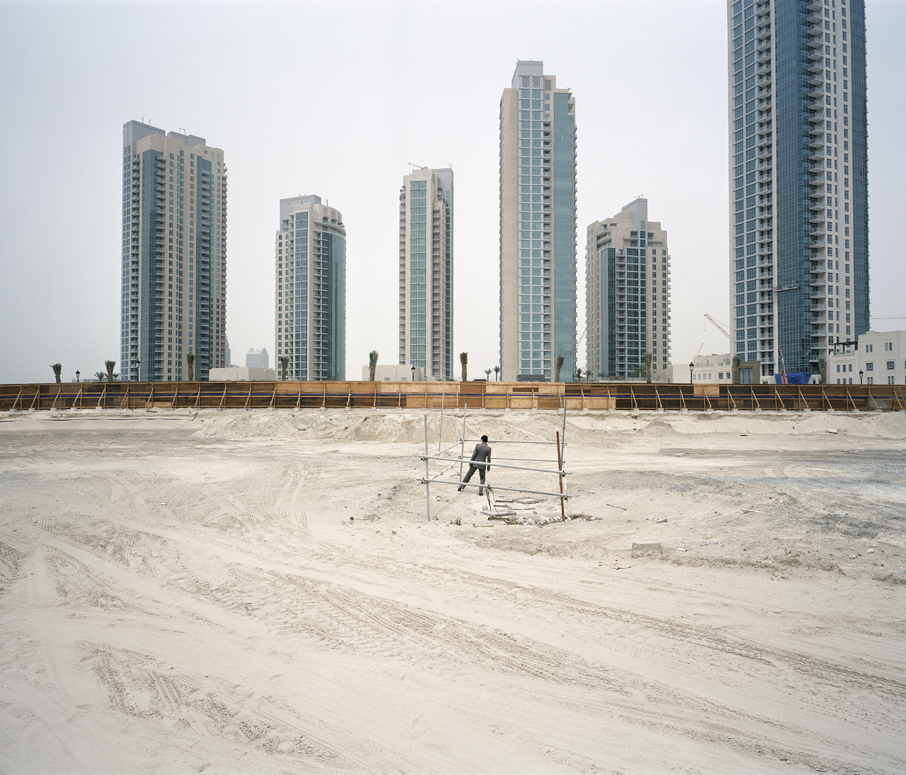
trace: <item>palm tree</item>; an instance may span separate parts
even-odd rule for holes
[[[646,382],[650,384],[652,381],[652,356],[651,352],[646,351],[644,354],[644,360],[646,372]]]
[[[114,369],[115,367],[116,361],[112,360],[105,360],[105,366],[107,370],[107,381],[111,382],[115,381]]]
[[[51,367],[54,373],[56,383],[61,383],[61,373],[62,367],[60,363],[56,363],[51,365]]]
[[[495,379],[496,381],[500,381],[500,374],[501,368],[498,364],[494,366]]]
[[[375,381],[376,367],[378,363],[378,358],[379,356],[378,351],[374,350],[369,353],[369,378],[371,382]]]
[[[189,379],[188,381],[195,381],[195,371],[194,367],[195,363],[195,354],[190,350],[186,355],[187,372]]]
[[[581,381],[581,379],[584,373],[583,369],[581,367],[577,367],[576,370],[575,375],[576,381]]]
[[[461,367],[461,382],[467,382],[467,376],[468,352],[463,352],[459,355]]]
[[[740,370],[741,360],[739,356],[733,356],[732,361],[732,377],[731,382],[735,385],[740,383]]]
[[[604,372],[602,371],[597,374],[599,381],[603,381],[604,380],[606,376]]]
[[[555,367],[555,377],[554,382],[557,383],[560,381],[560,373],[565,359],[564,355],[560,354],[556,356]]]
[[[107,378],[107,374],[104,372],[99,371],[94,374],[95,378],[99,381],[97,382],[102,382]]]
[[[492,370],[490,368],[485,370],[486,377],[486,381],[489,381]]]
[[[827,384],[827,365],[826,358],[820,356],[818,360],[820,379],[822,384]]]
[[[289,356],[283,355],[279,356],[279,360],[281,371],[281,377],[282,381],[286,381],[286,373],[289,361]]]

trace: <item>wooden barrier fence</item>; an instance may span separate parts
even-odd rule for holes
[[[346,381],[332,382],[259,381],[253,382],[152,382],[0,384],[0,411],[97,409],[193,408],[248,409],[379,408],[438,409],[442,407],[499,410],[558,410],[567,400],[569,410],[754,411],[906,411],[906,387],[891,385],[746,385],[580,382],[574,383],[481,382],[384,382]]]

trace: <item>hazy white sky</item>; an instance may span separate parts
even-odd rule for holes
[[[724,0],[652,0],[424,2],[0,2],[0,382],[53,381],[49,363],[62,362],[64,379],[103,370],[105,359],[119,360],[122,124],[133,119],[198,135],[224,150],[229,171],[227,332],[236,364],[252,346],[274,350],[274,236],[279,224],[279,198],[316,193],[342,211],[347,230],[347,378],[358,379],[370,350],[378,349],[381,363],[397,362],[398,190],[410,165],[453,166],[455,174],[455,352],[468,351],[472,377],[495,365],[498,355],[498,103],[519,59],[539,59],[576,97],[578,134],[579,327],[584,325],[584,228],[643,194],[649,201],[649,217],[666,227],[673,264],[672,360],[686,363],[697,352],[727,352],[730,344],[703,316],[728,323],[728,239],[726,11]],[[906,315],[902,254],[903,152],[906,1],[867,0],[871,307],[872,315]],[[906,319],[875,321],[874,329],[906,328]]]

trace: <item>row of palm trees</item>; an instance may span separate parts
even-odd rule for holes
[[[369,380],[374,382],[378,358],[378,351],[374,350],[369,355]],[[459,357],[461,368],[461,381],[468,382],[468,352],[462,352]],[[496,382],[500,380],[501,368],[498,364],[485,370],[486,379],[490,382],[490,374],[494,373]],[[559,382],[561,370],[565,359],[563,355],[558,355],[556,359],[556,369],[554,382]],[[576,372],[576,380],[580,381],[583,376],[588,380],[589,373],[577,367]],[[651,359],[650,354],[646,352],[646,364],[648,372],[648,380],[650,383]],[[280,359],[283,370],[283,378],[285,381],[285,370],[284,359],[288,360],[284,355]],[[599,377],[604,378],[603,372]]]
[[[100,382],[106,381],[111,382],[116,382],[120,375],[114,371],[116,361],[112,360],[105,360],[105,364],[106,372],[98,371],[93,376]],[[186,354],[187,369],[189,381],[194,381],[194,374],[195,354],[190,351]],[[55,378],[56,383],[61,383],[61,378],[62,366],[59,362],[51,365]],[[285,380],[285,370],[286,366],[282,363],[283,357],[280,362],[283,366]]]
[[[95,373],[94,376],[99,382],[105,381],[114,382],[119,378],[119,374],[114,372],[116,361],[112,360],[105,360],[105,364],[106,372],[100,371]],[[62,366],[60,362],[51,365],[55,378],[55,383],[61,383]]]
[[[94,376],[100,381],[116,382],[120,375],[114,372],[116,362],[112,360],[105,360],[106,372],[96,372]],[[374,382],[379,355],[378,351],[374,350],[369,355],[369,379]],[[467,381],[468,365],[468,352],[462,352],[459,357],[461,366],[461,378],[463,382]],[[194,369],[195,355],[191,351],[186,354],[189,381],[194,381]],[[282,380],[285,381],[289,360],[289,356],[281,355],[279,359]],[[564,355],[557,355],[554,382],[560,382],[560,374],[564,360]],[[651,366],[652,354],[645,352],[645,368],[648,382],[651,382]],[[495,375],[495,380],[499,381],[501,368],[498,364],[491,369],[486,369],[484,373],[489,381],[492,371]],[[61,382],[62,367],[59,362],[51,365],[57,383]],[[577,367],[575,375],[576,381],[580,381],[584,376],[587,382],[591,374],[587,371]],[[604,373],[599,373],[598,378],[605,378]]]
[[[650,352],[644,352],[644,363],[637,366],[629,375],[632,378],[640,378],[644,375],[647,383],[652,383],[652,367],[653,357]],[[575,381],[582,381],[584,376],[585,381],[589,381],[594,375],[588,370],[584,370],[577,366],[575,374]],[[557,364],[557,381],[559,381],[559,372],[563,357],[558,355]],[[603,372],[598,372],[597,377],[601,380],[606,380],[608,375]]]

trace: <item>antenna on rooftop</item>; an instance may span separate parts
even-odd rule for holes
[[[409,165],[423,170],[428,169],[428,167],[412,163],[413,162],[408,162]]]

